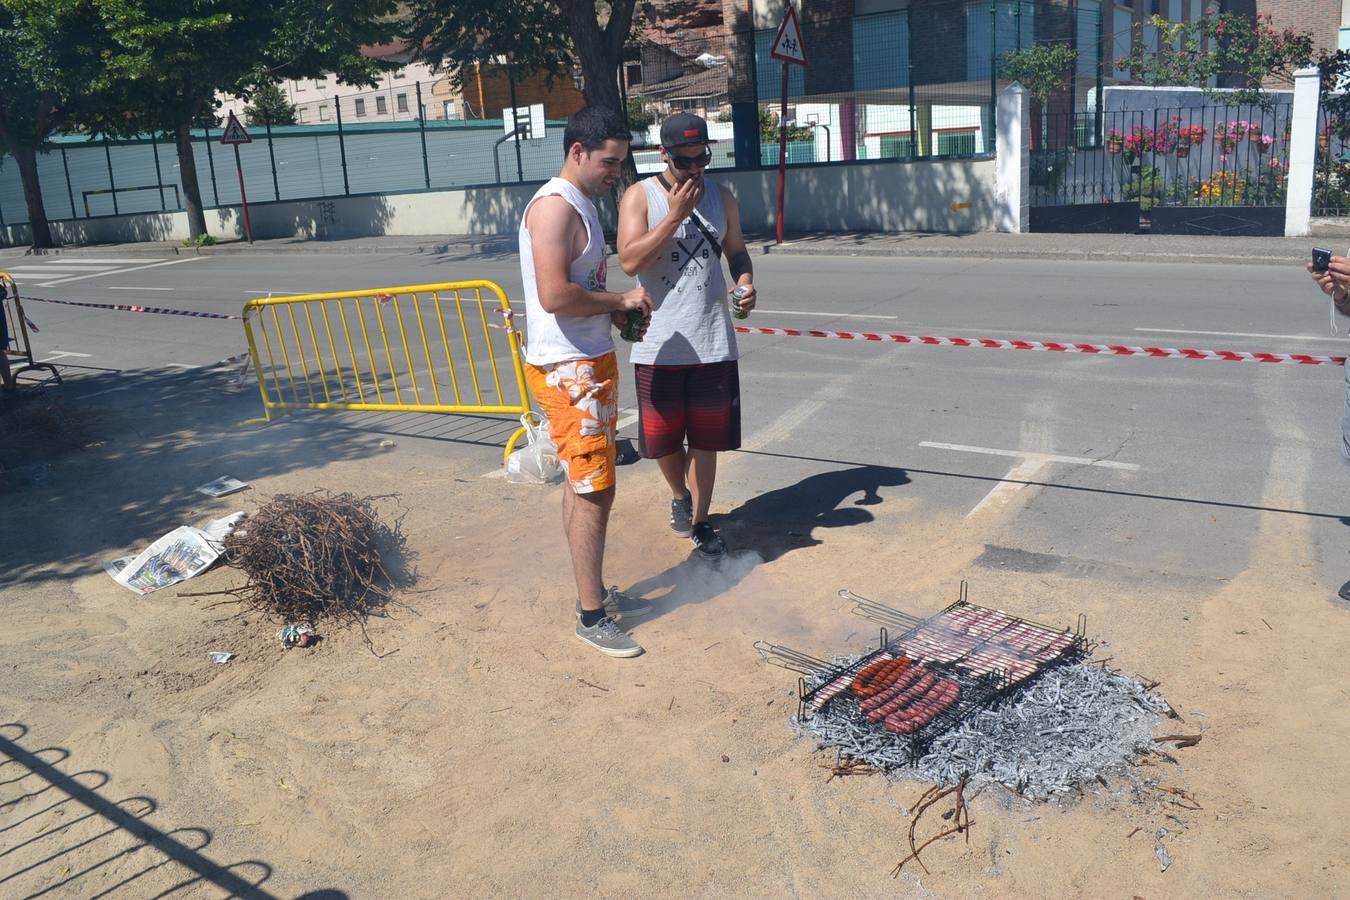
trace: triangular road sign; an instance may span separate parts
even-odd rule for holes
[[[793,6],[788,2],[785,16],[779,28],[770,53],[771,57],[789,63],[805,66],[807,62],[806,52],[801,36],[800,26]]]
[[[228,118],[220,143],[227,145],[252,143],[252,139],[236,117],[233,111],[229,111]]]

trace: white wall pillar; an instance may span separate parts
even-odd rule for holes
[[[1291,116],[1291,132],[1286,207],[1285,235],[1291,237],[1305,236],[1309,234],[1317,145],[1320,76],[1317,67],[1307,67],[1296,70],[1294,96]]]
[[[996,190],[995,227],[999,232],[1022,233],[1029,231],[1029,165],[1029,107],[1025,87],[1014,81],[998,95],[996,109]]]

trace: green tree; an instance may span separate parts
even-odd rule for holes
[[[1199,87],[1211,95],[1221,88],[1233,88],[1224,95],[1234,104],[1268,105],[1271,96],[1264,88],[1268,81],[1291,85],[1295,69],[1309,63],[1313,57],[1313,40],[1310,30],[1275,29],[1268,14],[1251,17],[1236,13],[1209,14],[1195,21],[1175,23],[1155,14],[1147,23],[1159,31],[1157,52],[1146,50],[1141,35],[1136,35],[1131,54],[1115,61],[1116,67],[1129,70],[1135,79],[1149,85]]]
[[[79,105],[98,65],[102,28],[90,0],[0,0],[0,150],[13,154],[21,177],[29,221],[32,247],[48,248],[54,245],[37,170],[37,156],[48,137],[68,127],[79,115]]]
[[[1078,55],[1077,50],[1065,44],[1038,44],[1019,50],[1010,50],[1002,56],[1000,72],[1003,79],[1021,83],[1035,100],[1042,104],[1054,93],[1068,84]]]
[[[1027,91],[1034,102],[1031,111],[1032,129],[1032,150],[1042,149],[1050,133],[1046,106],[1050,97],[1068,85],[1078,56],[1077,50],[1065,44],[1036,44],[1026,48],[1006,52],[1000,62],[1000,75],[1006,80],[1019,82]],[[1046,160],[1047,168],[1042,170],[1047,173],[1063,173],[1063,167]],[[1067,122],[1061,122],[1057,130],[1063,130]]]
[[[760,139],[763,146],[777,146],[780,139],[779,114],[767,107],[761,106],[758,113],[760,132]],[[787,131],[787,139],[789,143],[811,140],[813,133],[811,128],[789,124]]]
[[[438,68],[444,68],[453,82],[461,89],[474,71],[475,64],[498,64],[504,59],[511,77],[519,80],[540,70],[563,75],[572,61],[580,66],[584,78],[583,93],[587,104],[608,108],[621,115],[625,112],[616,77],[633,21],[635,0],[409,0],[401,5],[406,13],[403,25],[404,37],[419,50],[419,58]],[[636,181],[636,169],[630,154],[624,175],[625,186]]]
[[[105,57],[103,75],[93,84],[102,108],[89,124],[110,135],[164,130],[174,134],[190,230],[194,239],[207,231],[191,138],[192,125],[215,109],[215,90],[239,92],[245,87],[281,78],[307,77],[334,71],[345,84],[372,85],[381,64],[360,54],[361,45],[388,41],[393,33],[394,0],[198,0],[186,6],[177,0],[96,0],[114,47]]]
[[[274,126],[293,125],[297,122],[296,107],[287,100],[285,95],[275,82],[266,81],[251,92],[248,105],[244,108],[246,124],[250,126],[264,126],[269,124]]]
[[[633,97],[628,100],[627,107],[627,116],[630,127],[636,131],[645,129],[655,123],[657,117],[653,111],[649,109],[640,97]]]

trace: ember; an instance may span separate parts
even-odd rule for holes
[[[799,734],[813,736],[822,748],[834,748],[839,758],[894,774],[904,770],[938,785],[998,783],[1028,799],[1040,801],[1075,791],[1110,774],[1122,774],[1136,756],[1157,749],[1153,734],[1161,716],[1171,711],[1164,699],[1138,681],[1087,660],[1088,648],[1082,616],[1075,631],[1060,631],[966,602],[964,584],[961,600],[929,619],[918,619],[847,592],[840,593],[858,604],[853,610],[884,625],[876,652],[825,662],[783,647],[756,645],[766,659],[801,673],[801,704],[791,724]],[[899,636],[889,637],[885,626],[900,628]]]

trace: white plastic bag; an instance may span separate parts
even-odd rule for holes
[[[530,410],[519,418],[526,431],[527,444],[511,453],[506,462],[506,477],[509,482],[520,484],[550,484],[561,480],[564,474],[563,467],[558,457],[556,447],[549,434],[547,418]]]

